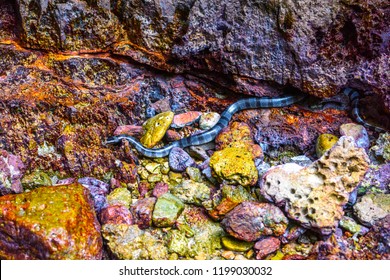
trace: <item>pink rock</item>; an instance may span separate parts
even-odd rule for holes
[[[21,184],[20,180],[24,174],[25,168],[24,164],[19,157],[9,153],[4,150],[0,150],[0,195],[3,195],[15,193],[23,193],[23,188]]]
[[[181,128],[185,126],[190,125],[198,121],[202,113],[197,111],[190,111],[185,113],[179,114],[174,116],[171,126],[175,128]]]
[[[168,184],[162,182],[158,182],[155,186],[153,190],[153,196],[157,198],[164,194],[164,193],[168,192],[169,187]]]
[[[143,130],[142,126],[130,125],[125,125],[121,126],[118,126],[115,130],[113,134],[116,135],[125,134],[131,136],[142,136],[143,132]]]
[[[134,219],[129,209],[122,205],[109,205],[101,210],[100,217],[101,224],[126,224],[130,225],[134,224]]]

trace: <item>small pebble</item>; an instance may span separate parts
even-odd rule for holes
[[[218,113],[214,112],[211,112],[207,113],[203,113],[199,121],[199,127],[203,130],[207,130],[213,127],[219,121],[220,117],[220,116]]]

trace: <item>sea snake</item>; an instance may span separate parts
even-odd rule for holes
[[[385,129],[372,125],[368,123],[360,116],[359,107],[359,102],[360,96],[359,92],[351,88],[345,88],[343,92],[345,94],[349,97],[351,109],[351,115],[354,121],[367,127],[375,130],[379,132],[383,132],[386,131]]]
[[[292,95],[288,94],[283,96],[274,98],[266,97],[252,97],[239,100],[231,105],[226,109],[223,112],[217,124],[210,129],[202,133],[184,138],[173,142],[161,148],[153,149],[146,148],[134,138],[130,136],[122,134],[123,135],[112,136],[108,138],[105,144],[116,144],[121,143],[122,139],[129,141],[135,148],[138,152],[147,157],[155,158],[168,156],[172,148],[177,147],[184,148],[189,146],[205,144],[212,141],[220,132],[223,128],[227,126],[232,116],[237,112],[246,109],[248,109],[282,107],[288,106],[301,100],[306,96],[302,94],[296,94]]]

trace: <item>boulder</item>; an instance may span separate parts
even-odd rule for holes
[[[349,200],[349,196],[356,188],[368,169],[369,159],[363,148],[357,148],[353,138],[342,136],[337,143],[320,158],[307,167],[302,167],[293,163],[289,163],[272,168],[264,174],[260,182],[260,191],[265,198],[284,208],[284,210],[289,218],[295,220],[305,227],[310,228],[326,235],[331,233],[337,226],[344,213],[343,208]]]
[[[51,187],[42,187],[25,193],[8,195],[0,197],[0,244],[0,259],[102,259],[102,241],[100,233],[100,226],[95,214],[93,202],[87,189],[78,183],[70,185]]]

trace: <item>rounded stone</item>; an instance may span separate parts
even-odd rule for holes
[[[145,147],[150,148],[154,147],[164,136],[167,130],[171,124],[174,116],[173,112],[172,111],[161,113],[151,118],[145,122],[143,126],[144,134],[140,140],[140,141]]]
[[[324,153],[330,149],[337,143],[338,139],[338,137],[334,135],[330,134],[322,134],[317,138],[316,145],[316,153],[318,157],[321,157]]]
[[[200,116],[199,125],[200,129],[205,130],[211,129],[211,128],[215,126],[215,125],[219,120],[221,115],[215,112],[207,112],[209,113],[204,113]]]
[[[175,148],[172,148],[169,154],[169,166],[171,170],[178,172],[183,172],[185,171],[187,167],[193,166],[195,163],[194,159],[186,152],[182,149],[178,147],[173,147]]]

